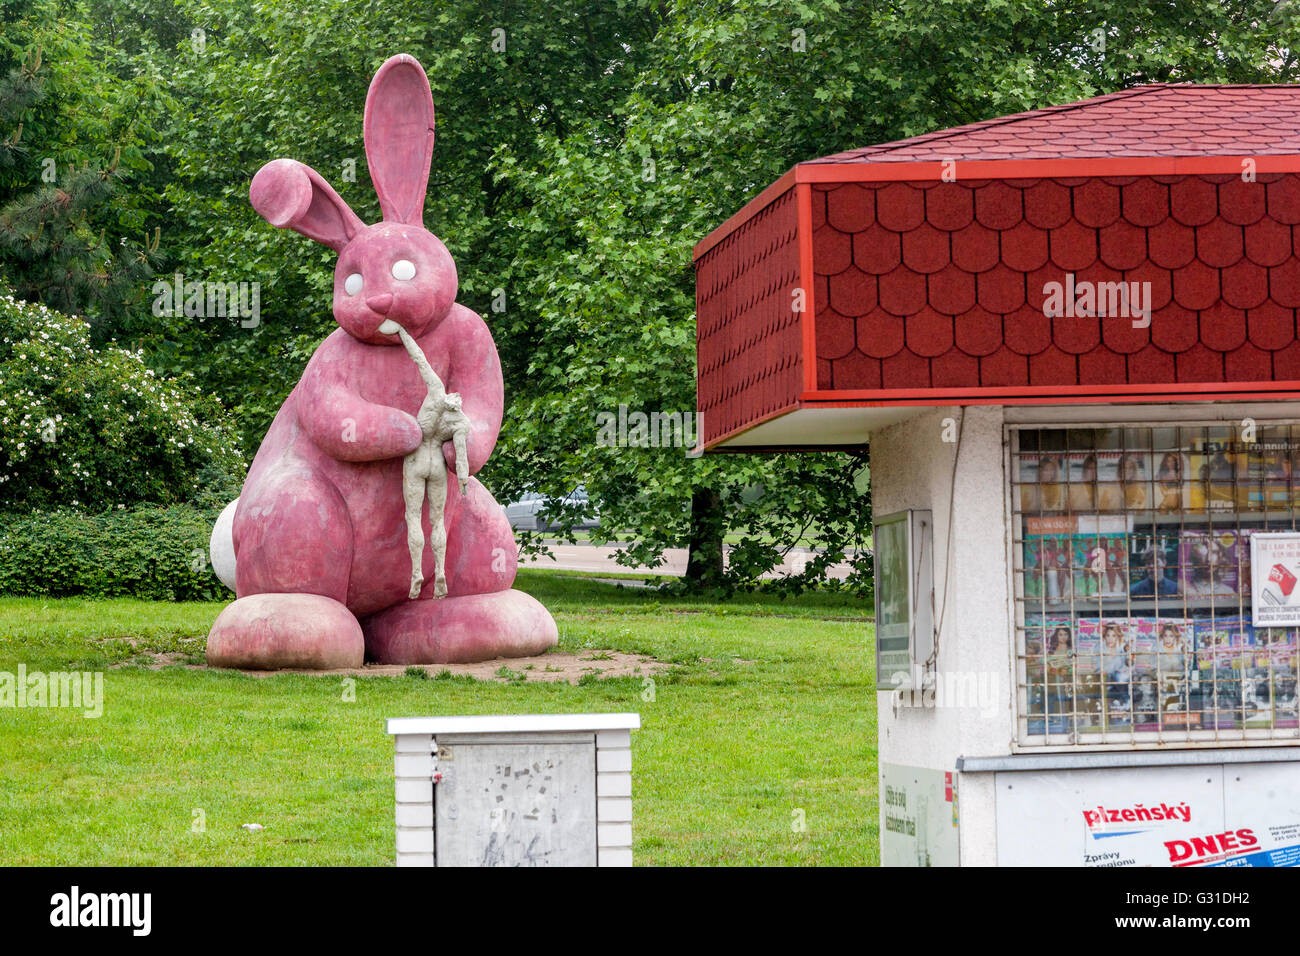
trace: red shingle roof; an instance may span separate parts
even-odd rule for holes
[[[699,391],[706,447],[732,440],[763,421],[818,408],[996,402],[1163,401],[1300,396],[1300,86],[1160,86],[1145,87],[845,153],[796,166],[696,247]],[[1150,290],[1150,327],[1125,317],[1046,315],[1048,288],[1066,282]],[[795,311],[806,290],[810,310]]]
[[[1300,153],[1300,86],[1152,84],[1079,102],[1007,116],[888,143],[843,152],[812,161],[816,163],[869,163],[959,160],[1098,158],[1226,155],[1287,155]]]
[[[1295,313],[1300,301],[1300,175],[1264,174],[1252,183],[1230,175],[929,182],[851,183],[810,189],[819,391],[1038,386],[1066,389],[1091,385],[1242,383],[1298,378]],[[1079,283],[1141,283],[1150,293],[1151,327],[1139,328],[1125,317],[1048,317],[1045,312],[1046,285],[1067,282],[1067,274]]]

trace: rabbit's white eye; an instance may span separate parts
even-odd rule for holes
[[[344,288],[348,295],[354,296],[362,290],[363,284],[363,278],[361,274],[357,273],[353,273],[347,277],[344,284]]]
[[[405,281],[412,279],[415,275],[416,270],[413,263],[407,260],[398,260],[392,266],[391,273],[394,279]]]

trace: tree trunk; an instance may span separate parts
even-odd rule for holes
[[[716,490],[704,488],[693,491],[691,506],[691,527],[688,558],[685,579],[692,587],[708,587],[720,584],[723,577],[724,562],[723,547],[724,519],[721,496]]]

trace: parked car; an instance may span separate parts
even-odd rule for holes
[[[526,492],[518,500],[507,505],[505,509],[512,528],[519,530],[545,531],[560,527],[556,518],[562,510],[579,510],[582,518],[573,525],[574,529],[589,529],[599,525],[599,518],[583,486],[579,487],[562,498],[549,497],[535,492]],[[549,511],[549,516],[543,517],[543,511]]]

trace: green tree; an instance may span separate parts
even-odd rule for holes
[[[42,0],[5,9],[9,20],[0,36],[0,135],[7,147],[0,150],[0,270],[20,296],[89,317],[100,341],[130,325],[134,305],[140,302],[154,269],[154,243],[144,243],[147,209],[139,194],[122,189],[129,175],[151,170],[142,148],[151,137],[150,83],[120,77],[104,69],[94,49],[83,6]]]
[[[566,136],[543,130],[544,164],[506,156],[506,173],[527,198],[514,220],[513,283],[527,290],[521,307],[534,334],[527,392],[512,403],[505,451],[496,468],[515,487],[543,487],[556,494],[583,480],[601,507],[603,534],[622,528],[627,560],[644,562],[668,544],[691,545],[691,574],[700,584],[716,581],[722,535],[739,535],[729,578],[743,584],[772,567],[802,528],[831,557],[863,547],[870,517],[861,459],[837,454],[687,459],[678,451],[600,448],[593,439],[595,415],[624,403],[641,410],[694,408],[692,245],[798,160],[1154,81],[1273,82],[1295,79],[1295,27],[1268,2],[1043,4],[1037,0],[902,0],[886,4],[804,3],[785,0],[695,0],[670,4],[636,86],[616,111],[621,129],[612,139],[605,129],[576,129]],[[653,181],[642,175],[653,160]]]

